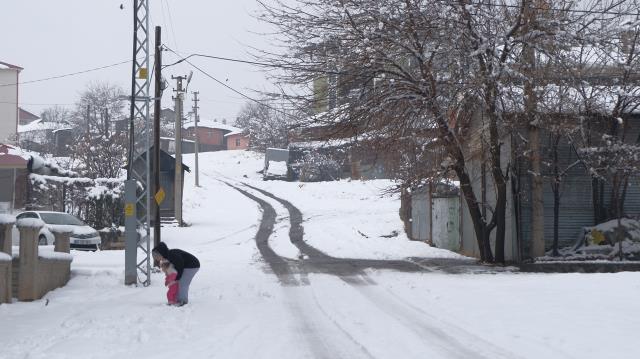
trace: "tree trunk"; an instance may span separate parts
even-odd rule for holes
[[[529,149],[531,157],[531,181],[532,229],[532,242],[531,257],[539,257],[544,255],[545,251],[544,226],[544,204],[543,185],[542,170],[540,154],[540,129],[536,126],[529,126]]]
[[[560,202],[559,187],[559,183],[554,186],[553,190],[554,198],[554,220],[553,229],[554,233],[552,251],[552,256],[558,256],[559,254],[558,250],[559,240],[559,210]]]
[[[559,234],[559,217],[560,195],[560,184],[561,180],[559,170],[558,147],[560,136],[556,136],[553,140],[552,150],[553,168],[553,172],[554,176],[551,188],[552,187],[554,198],[554,212],[553,233],[552,256],[559,256],[558,250]]]
[[[456,174],[460,183],[460,187],[468,208],[473,225],[481,260],[485,262],[493,262],[493,257],[490,246],[488,233],[494,228],[487,225],[483,216],[476,196],[473,190],[471,179],[466,169],[465,158],[462,149],[457,141],[449,130],[448,123],[443,120],[443,116],[436,116],[439,122],[439,127],[440,137],[444,142],[447,153],[455,162],[452,167]],[[437,109],[433,109],[431,113],[438,115]]]
[[[506,181],[501,180],[502,183],[497,183],[497,199],[495,211],[495,215],[497,216],[496,229],[495,254],[495,261],[501,263],[505,263],[505,246],[506,224],[506,192],[507,190]]]
[[[592,194],[593,216],[593,225],[598,225],[596,224],[600,223],[599,219],[599,206],[598,185],[598,180],[596,177],[592,177]]]
[[[497,122],[497,118],[492,111],[490,126],[490,143],[491,167],[492,175],[496,188],[496,202],[492,221],[496,226],[495,257],[495,261],[501,263],[505,263],[506,205],[507,187],[507,183],[505,175],[502,170],[501,163],[501,148]],[[492,228],[488,227],[489,235]],[[490,109],[495,111],[493,105]],[[490,243],[488,235],[487,242]]]
[[[472,221],[477,242],[480,253],[481,260],[485,262],[493,262],[493,257],[490,246],[490,242],[487,233],[487,226],[482,216],[479,204],[473,191],[470,178],[464,167],[464,161],[460,159],[454,169],[460,182],[461,189],[468,207],[470,215]]]

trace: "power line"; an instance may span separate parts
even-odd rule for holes
[[[185,58],[183,58],[183,61],[186,62],[201,73],[203,74],[224,87],[246,99],[256,103],[262,106],[264,106],[274,111],[285,115],[286,116],[293,117],[288,113],[274,107],[263,101],[257,100],[226,84],[208,73]],[[179,53],[165,46],[166,49],[172,52],[177,56],[182,57]]]
[[[175,33],[175,29],[172,17],[170,5],[167,0],[162,0],[161,3],[163,11],[163,17],[164,15],[164,4],[166,4],[170,27],[171,29],[172,37],[175,47],[179,52],[179,48],[177,43],[177,39]]]
[[[26,103],[20,102],[4,101],[0,101],[1,104],[21,105],[34,106],[72,106],[76,104],[70,103]]]
[[[339,71],[325,70],[300,66],[296,66],[277,64],[273,64],[239,59],[219,56],[202,54],[192,54],[185,57],[165,46],[166,49],[173,52],[181,58],[177,61],[163,67],[169,67],[184,62],[191,64],[187,59],[194,57],[200,57],[232,62],[244,63],[258,66],[276,68],[312,73],[328,75],[345,75],[357,78],[370,79],[371,77],[368,73],[364,73],[357,71]],[[477,83],[473,82],[459,81],[454,84],[463,85],[473,85]],[[638,72],[631,72],[630,75],[636,76]],[[538,77],[541,79],[545,79],[547,77]],[[548,78],[552,80],[553,76]]]
[[[214,59],[224,61],[248,64],[253,65],[265,67],[276,68],[290,70],[294,70],[320,73],[327,74],[336,74],[334,75],[346,74],[345,72],[325,70],[313,69],[306,68],[301,66],[288,65],[282,64],[274,64],[254,61],[238,59],[234,58],[211,55],[195,53],[196,54],[191,54],[185,57],[182,56],[165,46],[165,48],[173,52],[181,58],[173,63],[163,66],[163,68],[173,66],[181,63],[186,61],[190,58],[195,57],[200,57]]]
[[[197,66],[195,65],[186,58],[183,58],[183,61],[186,62],[194,68],[206,76],[223,86],[246,99],[262,104],[262,102],[252,98],[245,94],[239,91],[219,80]],[[180,57],[182,57],[180,54],[173,50],[167,47],[166,46],[167,49]]]
[[[101,70],[129,63],[132,61],[128,60],[112,64],[75,72],[44,78],[16,83],[0,84],[1,87],[7,86],[11,86],[27,84],[41,82],[46,81],[63,78],[87,73]]]

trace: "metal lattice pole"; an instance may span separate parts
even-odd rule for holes
[[[151,265],[150,256],[150,234],[151,202],[150,185],[151,181],[150,166],[151,160],[150,147],[149,90],[150,84],[149,69],[149,6],[148,0],[134,0],[133,66],[132,71],[132,86],[130,114],[129,149],[127,179],[134,183],[136,188],[130,192],[135,193],[135,205],[125,203],[125,217],[135,217],[135,222],[131,220],[125,226],[125,233],[128,243],[135,241],[136,245],[127,245],[125,256],[125,284],[135,284],[135,279],[132,280],[133,264],[137,275],[137,281],[146,286],[150,284]],[[142,253],[142,258],[137,258],[137,253]]]

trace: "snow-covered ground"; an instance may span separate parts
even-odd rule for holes
[[[190,228],[163,228],[163,238],[170,247],[179,247],[196,255],[203,264],[192,285],[189,305],[179,308],[166,306],[162,275],[154,272],[151,287],[124,287],[123,251],[73,252],[72,278],[67,286],[48,293],[41,301],[0,305],[0,358],[234,358],[636,358],[635,336],[639,328],[640,273],[552,275],[483,271],[458,275],[436,270],[401,272],[373,266],[348,275],[335,274],[306,266],[299,247],[290,242],[290,213],[285,204],[241,183],[256,187],[287,201],[301,212],[305,243],[332,258],[359,258],[403,262],[406,257],[461,259],[456,254],[407,240],[397,215],[399,203],[396,197],[382,196],[380,190],[391,183],[385,181],[313,183],[264,182],[256,172],[263,167],[263,157],[247,152],[232,151],[200,154],[201,188],[193,187],[193,174],[187,174],[184,214]],[[282,285],[259,250],[254,239],[263,213],[258,203],[223,182],[236,186],[271,206],[275,212],[274,232],[269,239],[269,246],[290,265],[294,284]],[[191,166],[192,156],[185,160]]]

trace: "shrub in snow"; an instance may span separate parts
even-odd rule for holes
[[[303,157],[301,161],[297,162],[296,166],[299,172],[299,178],[301,182],[314,182],[336,180],[340,178],[341,165],[335,160],[327,155],[316,152],[309,152]]]
[[[573,246],[565,248],[559,250],[560,257],[554,257],[546,256],[539,259],[544,260],[606,260],[618,258],[620,253],[620,247],[622,247],[623,258],[630,260],[640,260],[640,221],[634,219],[622,218],[620,228],[618,225],[618,220],[614,219],[595,226],[588,227],[584,227],[580,236]]]
[[[65,211],[82,219],[94,228],[100,228],[117,223],[122,223],[124,203],[123,198],[124,184],[122,179],[114,178],[99,178],[51,176],[33,174],[29,176],[31,186],[29,193],[29,207],[33,209],[43,209],[61,211]]]
[[[595,245],[611,245],[618,242],[617,235],[621,232],[622,237],[631,241],[640,242],[640,222],[637,220],[626,218],[622,218],[620,222],[622,228],[618,228],[618,220],[616,219],[611,220],[592,227],[584,227],[584,233],[583,240],[576,244],[576,247]]]

